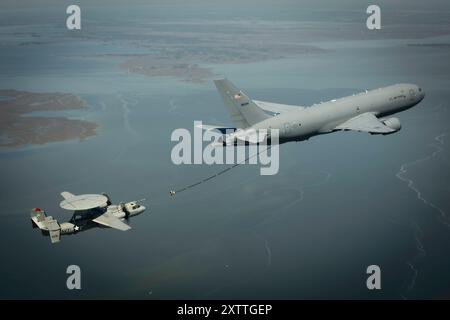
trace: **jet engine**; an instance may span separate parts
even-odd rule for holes
[[[398,118],[393,117],[391,118],[385,119],[381,119],[381,122],[388,127],[396,131],[399,131],[401,128],[401,124]]]

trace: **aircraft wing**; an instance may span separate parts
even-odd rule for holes
[[[346,121],[340,125],[338,125],[334,130],[350,130],[362,132],[375,133],[384,134],[397,131],[389,127],[384,124],[372,113],[363,113]]]
[[[123,222],[118,218],[107,212],[102,215],[92,220],[93,221],[99,224],[106,226],[123,231],[127,231],[127,230],[131,229],[131,227]]]
[[[252,101],[257,104],[257,106],[266,111],[277,114],[290,112],[305,109],[305,108],[306,107],[281,104],[262,101],[258,101],[254,100]]]

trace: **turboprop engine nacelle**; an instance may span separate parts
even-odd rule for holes
[[[142,205],[139,204],[139,202],[146,200],[144,199],[141,200],[129,202],[124,205],[125,212],[130,216],[134,216],[139,214],[145,211],[146,207]]]
[[[73,223],[67,222],[66,222],[58,224],[60,225],[61,234],[70,234],[76,232],[75,225]]]

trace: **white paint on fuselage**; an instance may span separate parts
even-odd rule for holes
[[[257,129],[278,129],[280,136],[280,143],[297,140],[305,140],[312,136],[322,134],[333,132],[336,127],[346,121],[360,114],[370,112],[374,114],[378,117],[382,117],[394,114],[410,108],[419,103],[424,97],[424,91],[416,85],[412,84],[398,84],[387,87],[363,92],[355,95],[333,100],[297,110],[291,112],[283,113],[253,125],[252,128]]]

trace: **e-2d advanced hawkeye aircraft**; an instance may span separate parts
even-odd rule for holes
[[[69,192],[65,191],[60,194],[64,199],[60,204],[61,208],[67,210],[74,211],[72,218],[67,222],[60,223],[51,216],[48,216],[44,210],[37,208],[31,209],[31,217],[33,228],[39,228],[44,235],[49,235],[52,243],[60,242],[60,236],[66,234],[73,234],[78,232],[87,230],[93,227],[109,227],[123,231],[131,230],[131,227],[123,221],[132,216],[135,216],[145,211],[146,207],[138,204],[145,199],[116,205],[112,204],[109,198],[106,194],[93,194],[75,195]]]
[[[401,124],[398,118],[389,116],[408,109],[419,103],[425,96],[423,89],[413,84],[398,84],[316,104],[310,107],[288,105],[261,101],[252,100],[227,79],[220,79],[214,81],[234,124],[236,128],[208,125],[201,125],[201,129],[218,131],[222,134],[217,144],[225,146],[241,143],[260,143],[265,140],[270,141],[270,129],[278,129],[279,139],[280,144],[285,142],[306,140],[313,136],[330,133],[337,131],[355,131],[386,135],[397,132],[401,129]],[[261,129],[267,130],[266,134],[254,134]]]

